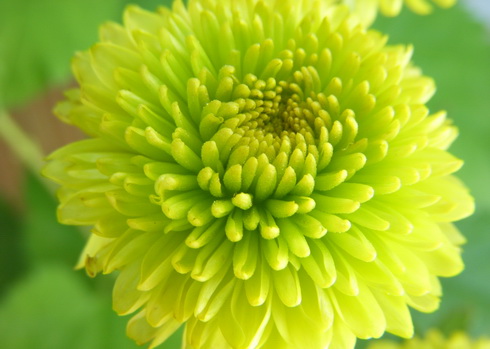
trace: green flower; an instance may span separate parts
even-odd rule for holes
[[[386,46],[386,38],[377,31],[368,31],[348,14],[347,8],[309,0],[191,0],[187,7],[177,0],[171,8],[152,13],[131,6],[124,12],[124,25],[109,23],[101,28],[101,42],[76,56],[72,66],[80,88],[67,93],[67,99],[55,109],[61,119],[84,130],[91,138],[65,146],[51,155],[44,174],[60,184],[58,216],[61,223],[94,227],[79,264],[90,274],[119,272],[113,292],[113,308],[121,315],[137,312],[128,323],[128,335],[139,343],[159,344],[185,323],[184,348],[352,348],[357,338],[379,337],[386,331],[408,338],[413,333],[409,306],[428,313],[437,309],[441,292],[438,276],[453,276],[463,270],[459,246],[465,240],[451,223],[473,213],[473,201],[462,184],[452,175],[463,163],[445,151],[458,134],[442,111],[431,115],[425,104],[434,92],[434,83],[410,63],[411,47]]]
[[[425,338],[416,337],[412,339],[404,341],[403,343],[398,343],[393,341],[385,340],[373,341],[368,347],[368,349],[490,349],[490,339],[485,337],[473,341],[468,335],[462,332],[457,332],[453,334],[448,338],[444,337],[438,330],[431,330],[426,334]]]

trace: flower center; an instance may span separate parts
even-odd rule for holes
[[[240,120],[239,128],[244,132],[243,136],[266,141],[270,145],[278,147],[285,141],[289,142],[293,148],[297,146],[298,142],[307,145],[317,146],[321,128],[325,126],[328,128],[331,124],[331,118],[325,107],[326,97],[322,94],[317,94],[302,81],[297,75],[297,80],[301,80],[301,84],[297,82],[277,81],[271,78],[266,81],[247,76],[245,84],[250,90],[249,98],[240,98],[235,101],[242,106],[240,112],[237,116]]]
[[[265,131],[275,134],[280,138],[291,135],[297,133],[308,134],[312,134],[314,123],[314,117],[311,111],[311,98],[307,101],[302,100],[301,92],[296,84],[290,84],[281,81],[277,89],[276,98],[273,100],[272,105],[264,110],[265,114],[269,117],[264,126]]]

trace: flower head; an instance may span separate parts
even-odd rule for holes
[[[368,349],[490,349],[490,339],[484,337],[473,341],[468,335],[462,332],[457,332],[446,338],[443,334],[436,330],[431,330],[426,334],[425,338],[414,337],[413,339],[406,340],[402,343],[386,340],[373,341],[368,347]]]
[[[58,216],[61,223],[94,226],[80,261],[90,275],[119,271],[113,294],[114,309],[120,314],[136,313],[128,323],[128,336],[155,347],[185,322],[185,348],[352,348],[357,338],[379,337],[386,331],[405,337],[413,335],[409,307],[428,312],[436,310],[441,292],[438,276],[452,276],[463,270],[459,246],[464,240],[452,223],[472,213],[473,203],[464,186],[452,175],[463,163],[446,151],[458,133],[441,111],[431,115],[425,104],[434,92],[434,83],[410,63],[411,47],[386,46],[386,38],[377,31],[367,31],[350,16],[346,7],[308,0],[190,0],[187,7],[177,0],[172,8],[153,13],[129,6],[122,25],[110,23],[101,28],[101,42],[74,58],[73,69],[81,88],[67,93],[68,98],[57,107],[57,115],[85,131],[91,138],[70,144],[52,154],[44,174],[60,183]]]

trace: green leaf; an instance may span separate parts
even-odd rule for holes
[[[85,240],[80,230],[72,226],[61,225],[56,218],[56,208],[57,204],[54,199],[34,176],[29,175],[25,184],[25,190],[26,212],[22,224],[22,228],[24,248],[28,263],[32,266],[40,263],[53,262],[64,264],[69,267],[73,267],[76,263],[79,255],[82,251]]]
[[[52,264],[37,268],[15,287],[11,289],[9,294],[0,305],[0,348],[28,349],[32,348],[41,349],[101,349],[110,348],[133,349],[138,347],[124,336],[125,319],[117,317],[110,308],[110,300],[106,297],[102,297],[94,291],[88,288],[79,275],[67,268]]]
[[[167,5],[172,1],[141,0],[137,1],[99,0],[71,0],[67,1],[53,0],[45,0],[41,1],[33,0],[1,0],[0,5],[0,106],[11,106],[20,104],[51,84],[67,81],[70,75],[70,61],[75,51],[87,49],[97,38],[98,27],[102,23],[109,20],[121,21],[123,6],[128,3],[135,3],[147,8],[153,9],[159,5]]]
[[[2,295],[9,285],[21,275],[25,270],[26,264],[24,258],[24,253],[22,249],[22,243],[21,236],[19,233],[20,228],[19,217],[9,206],[1,196],[0,198],[0,280],[0,295]]]
[[[71,56],[76,49],[83,48],[96,38],[97,28],[98,23],[112,17],[118,7],[118,2],[112,1],[84,0],[69,1],[47,0],[42,1],[28,0],[24,1],[10,0],[2,0],[0,4],[0,32],[2,36],[0,43],[0,96],[4,99],[3,103],[7,105],[18,103],[42,89],[49,83],[62,81],[67,76]]]
[[[91,289],[78,274],[67,268],[54,264],[48,264],[34,270],[24,280],[14,287],[0,305],[0,348],[33,349],[106,349],[110,348],[125,349],[134,349],[139,347],[124,335],[127,318],[118,317],[111,309],[110,292],[106,289]],[[179,347],[179,338],[182,332],[177,332],[162,349]]]
[[[3,300],[0,309],[0,348],[75,348],[93,348],[100,347],[100,342],[104,337],[100,332],[110,326],[103,324],[101,313],[103,306],[103,299],[99,299],[90,294],[87,285],[70,269],[56,265],[45,265],[41,268],[38,268],[15,287],[11,289],[8,297]]]

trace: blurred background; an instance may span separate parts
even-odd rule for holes
[[[79,131],[63,124],[52,115],[52,109],[64,90],[74,85],[70,71],[70,60],[75,51],[86,49],[96,41],[99,24],[109,20],[119,20],[127,0],[0,0],[0,348],[17,349],[31,348],[46,349],[76,348],[87,349],[138,348],[125,335],[126,318],[117,317],[111,308],[111,291],[113,279],[109,276],[90,279],[81,271],[72,271],[84,243],[82,230],[56,223],[53,188],[46,184],[38,174],[42,158],[58,147],[83,136]],[[432,111],[444,109],[459,128],[460,134],[451,151],[466,161],[459,175],[470,188],[477,201],[476,214],[457,224],[469,240],[464,248],[465,271],[457,277],[443,281],[444,295],[440,310],[433,314],[413,313],[417,333],[422,334],[430,327],[437,327],[447,333],[462,329],[474,336],[490,335],[490,155],[490,0],[460,0],[458,5],[448,10],[436,9],[431,16],[417,16],[406,10],[396,19],[379,18],[374,26],[390,36],[390,44],[413,44],[415,48],[414,62],[436,81],[439,90],[429,104]],[[171,3],[166,0],[135,0],[131,2],[150,9]],[[179,333],[160,348],[179,348]]]

